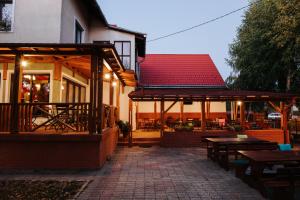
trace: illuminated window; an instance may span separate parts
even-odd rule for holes
[[[12,31],[13,13],[13,0],[0,0],[0,31]]]

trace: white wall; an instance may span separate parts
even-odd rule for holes
[[[60,38],[60,20],[61,16],[62,0],[14,0],[14,18],[13,23],[12,32],[0,32],[0,42],[5,43],[16,43],[20,42],[27,43],[58,43]]]
[[[139,105],[139,112],[144,113],[154,113],[154,102],[140,102]],[[224,102],[211,102],[210,107],[210,112],[226,112],[226,103]],[[195,113],[200,113],[201,111],[201,103],[199,102],[193,102],[193,104],[191,105],[184,105],[184,112]],[[178,102],[167,112],[172,113],[180,113],[180,103]],[[166,109],[174,102],[165,102],[165,109]],[[157,102],[157,111],[159,114],[160,110],[160,102]]]
[[[103,24],[94,20],[92,22],[89,34],[89,42],[91,43],[95,41],[109,41],[112,43],[114,43],[114,41],[130,41],[131,43],[131,69],[134,70],[135,68],[135,35],[121,32],[109,29],[104,27]]]
[[[88,39],[89,35],[89,21],[88,17],[89,15],[88,11],[84,8],[84,1],[72,0],[63,0],[62,6],[61,23],[60,42],[63,43],[74,43],[75,41],[75,21],[76,19],[84,30],[83,34],[82,43],[86,43],[90,40]]]

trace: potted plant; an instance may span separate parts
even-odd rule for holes
[[[130,132],[131,128],[130,124],[128,123],[130,122],[125,122],[121,120],[117,122],[117,124],[119,128],[123,135],[123,138],[127,138]]]

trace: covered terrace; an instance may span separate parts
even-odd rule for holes
[[[185,140],[194,134],[186,134],[182,132],[171,130],[171,134],[169,128],[166,124],[166,113],[178,102],[180,102],[182,106],[185,104],[190,104],[193,102],[200,102],[201,106],[199,106],[199,117],[201,120],[201,127],[197,130],[194,129],[193,133],[197,134],[213,132],[219,132],[214,130],[207,130],[207,102],[231,102],[235,105],[234,109],[231,109],[233,113],[235,123],[240,125],[242,128],[241,132],[243,132],[249,135],[263,139],[272,140],[281,143],[289,143],[288,123],[288,113],[291,106],[294,105],[297,99],[300,95],[298,94],[269,92],[220,89],[190,88],[140,88],[129,94],[129,96],[133,102],[139,102],[143,101],[160,102],[160,107],[159,118],[161,138],[163,140],[168,137],[174,137],[181,134],[180,140],[179,143]],[[266,102],[277,112],[281,113],[281,118],[280,129],[271,129],[271,128],[259,130],[247,130],[247,124],[245,112],[245,102]],[[171,102],[170,107],[165,107],[165,102]],[[232,131],[222,130],[224,134],[230,133]],[[180,111],[183,112],[183,107]],[[192,139],[197,141],[197,138]],[[132,121],[132,115],[131,117],[131,123]],[[227,120],[226,123],[230,123]]]
[[[0,118],[0,168],[97,168],[103,165],[107,156],[111,155],[116,145],[118,134],[118,129],[115,123],[119,117],[119,95],[122,87],[135,84],[134,74],[126,71],[113,44],[106,43],[88,44],[32,44],[16,43],[8,44],[0,44],[1,89]],[[110,78],[104,78],[106,74],[110,74]]]

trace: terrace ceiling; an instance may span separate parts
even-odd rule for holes
[[[44,44],[35,44],[13,43],[0,43],[0,63],[14,63],[14,56],[17,54],[22,54],[24,60],[34,63],[60,63],[67,67],[88,78],[90,77],[91,59],[91,55],[94,54],[103,55],[105,60],[124,85],[135,86],[136,82],[134,72],[132,76],[132,72],[126,71],[115,49],[114,45],[110,44]]]

